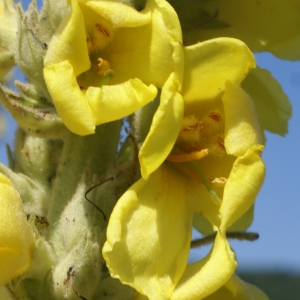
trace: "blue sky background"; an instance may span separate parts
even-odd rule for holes
[[[249,230],[260,233],[260,239],[255,242],[230,242],[236,253],[240,269],[282,269],[287,271],[300,273],[300,184],[300,176],[298,179],[298,175],[300,168],[300,62],[296,62],[282,61],[267,53],[263,53],[256,55],[258,65],[263,68],[268,69],[281,84],[285,93],[287,94],[293,106],[293,115],[289,125],[289,133],[285,138],[272,134],[267,134],[267,144],[263,156],[265,162],[267,167],[267,175],[262,189],[256,201],[255,217],[254,221]],[[0,140],[0,161],[7,164],[7,160],[5,147],[6,143],[12,145],[14,133],[16,125],[8,113],[1,109],[6,121],[6,130],[4,135]],[[199,257],[207,253],[210,247],[204,247],[199,250],[195,250],[191,253],[193,258]],[[24,81],[24,76],[17,73],[18,79]],[[28,1],[22,1],[22,3],[28,3]]]

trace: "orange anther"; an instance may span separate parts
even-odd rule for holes
[[[208,155],[208,149],[204,149],[200,151],[196,151],[186,154],[172,155],[170,154],[167,158],[168,161],[180,163],[181,162],[186,162],[198,160]]]

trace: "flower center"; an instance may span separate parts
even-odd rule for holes
[[[182,124],[181,130],[177,139],[176,145],[182,152],[189,153],[196,151],[202,151],[203,149],[207,149],[209,155],[216,157],[221,157],[226,154],[224,143],[224,122],[220,113],[215,111],[211,112],[201,120],[199,120],[193,115],[185,117]]]
[[[99,87],[108,83],[114,74],[113,70],[111,69],[110,62],[100,57],[101,55],[101,50],[106,47],[111,40],[113,31],[111,26],[106,20],[101,20],[101,23],[96,23],[92,26],[88,26],[86,34],[87,34],[87,45],[90,56],[91,64],[91,68],[77,77],[77,81],[81,89],[86,89],[90,86]]]
[[[108,84],[108,83],[112,77],[113,77],[114,73],[108,61],[98,57],[97,62],[99,63],[92,62],[91,68],[87,71],[81,74],[77,77],[77,81],[81,89],[86,89],[90,86],[100,87],[103,85]]]
[[[168,160],[175,162],[182,162],[198,160],[208,155],[215,157],[223,157],[226,153],[224,145],[224,122],[220,113],[218,112],[212,111],[205,116],[202,120],[197,119],[194,115],[185,116],[173,152],[175,153],[169,155]]]
[[[224,145],[224,122],[221,114],[216,111],[212,111],[200,120],[193,115],[185,116],[183,121],[182,126],[172,153],[168,156],[167,160],[176,163],[184,162],[184,164],[176,164],[176,167],[182,172],[188,176],[197,180],[205,185],[212,198],[215,203],[220,204],[221,200],[213,189],[212,187],[224,187],[227,178],[220,177],[209,179],[205,176],[194,162],[209,155],[215,158],[223,157],[226,153]]]

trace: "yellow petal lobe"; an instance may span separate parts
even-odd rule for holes
[[[244,156],[238,157],[233,166],[227,182],[224,189],[223,200],[220,208],[221,220],[221,228],[222,232],[225,232],[227,228],[240,218],[253,204],[260,189],[263,183],[265,174],[265,166],[260,155],[263,147],[258,145],[247,151]]]
[[[49,65],[44,68],[44,75],[48,89],[52,97],[54,104],[59,115],[69,130],[79,135],[85,135],[94,133],[96,123],[92,112],[87,102],[83,93],[79,88],[72,65],[67,60],[56,64]]]
[[[129,115],[155,98],[158,90],[153,85],[147,86],[138,79],[132,79],[121,84],[115,85],[105,85],[100,88],[94,87],[89,87],[86,92],[85,96],[91,110],[96,120],[97,125],[123,118],[124,117]]]
[[[26,219],[20,197],[18,192],[16,191],[11,182],[7,177],[0,173],[0,220],[1,224],[0,229],[0,286],[5,284],[24,273],[30,267],[31,257],[35,244],[35,239],[31,231]]]
[[[119,2],[95,1],[88,1],[84,4],[91,8],[99,15],[107,20],[112,24],[114,28],[123,27],[133,27],[142,26],[150,22],[151,18],[151,12],[147,7],[141,12],[139,12],[135,9],[130,6],[124,4]],[[152,0],[147,2],[153,2]]]
[[[300,48],[300,15],[299,6],[296,1],[276,0],[253,1],[241,0],[229,0],[225,1],[219,0],[211,0],[203,2],[202,8],[213,16],[218,10],[218,15],[217,19],[229,25],[219,28],[207,28],[200,26],[195,29],[190,31],[186,37],[187,44],[191,44],[209,39],[213,37],[222,37],[224,36],[237,38],[245,42],[252,51],[270,51],[281,59],[296,60],[300,59],[300,52],[294,50]],[[296,2],[293,8],[292,5]]]
[[[169,299],[186,266],[190,247],[192,213],[189,209],[186,199],[189,193],[188,189],[182,182],[182,176],[163,165],[149,176],[147,180],[141,179],[130,188],[126,192],[118,201],[111,215],[107,231],[107,240],[103,249],[103,254],[111,274],[123,282],[132,286],[138,291],[152,299]]]
[[[184,111],[182,95],[179,92],[180,84],[175,74],[173,72],[168,79],[162,90],[160,100],[160,104],[154,116],[150,130],[139,152],[139,161],[140,159],[142,177],[146,178],[162,164],[172,150],[180,130]]]
[[[216,291],[226,283],[232,275],[237,265],[234,254],[231,250],[229,245],[225,237],[218,233],[215,239],[213,247],[208,256],[201,260],[192,264],[188,265],[184,274],[170,299],[175,300],[197,300],[205,298]]]
[[[243,82],[242,86],[251,97],[253,101],[258,117],[258,119],[263,129],[282,135],[288,134],[288,122],[292,114],[292,107],[287,95],[283,91],[280,85],[270,72],[263,69],[257,68],[252,70]]]
[[[243,155],[248,149],[257,144],[262,144],[263,141],[260,126],[256,117],[256,113],[251,99],[239,86],[227,80],[226,85],[226,91],[222,98],[224,106],[225,120],[225,143],[226,153],[237,156]]]
[[[70,65],[72,65],[76,77],[83,72],[90,68],[90,63],[88,50],[86,44],[86,34],[83,16],[79,7],[77,0],[70,0],[71,4],[72,10],[71,14],[64,19],[61,23],[59,27],[54,34],[48,46],[48,50],[44,62],[45,66],[54,64],[65,61],[68,61]]]
[[[219,38],[202,42],[192,46],[186,47],[184,52],[185,56],[185,60],[184,79],[182,91],[183,96],[186,103],[194,102],[212,99],[224,92],[226,79],[238,84],[243,80],[251,69],[255,67],[255,60],[253,55],[245,44],[239,40],[228,38]]]

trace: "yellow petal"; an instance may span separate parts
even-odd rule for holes
[[[221,220],[221,228],[222,232],[225,232],[227,228],[242,216],[251,206],[254,202],[264,180],[265,172],[265,166],[260,156],[263,146],[256,146],[246,152],[244,156],[238,157],[234,164],[226,185],[225,185],[222,203],[220,208]]]
[[[236,299],[237,300],[268,300],[268,298],[264,293],[254,286],[243,281],[239,278],[237,276],[233,276],[226,282],[227,283],[223,286],[230,291],[232,295],[232,300]]]
[[[264,293],[254,286],[242,281],[242,280],[235,276],[233,276],[225,283],[226,284],[222,287],[215,293],[204,299],[207,300],[268,300],[267,296]]]
[[[115,84],[126,81],[131,78],[139,78],[146,84],[152,84],[161,88],[172,72],[177,72],[177,64],[176,60],[180,60],[180,64],[183,68],[183,51],[181,41],[181,30],[179,21],[175,12],[168,2],[162,1],[147,1],[147,6],[144,11],[151,11],[151,22],[143,26],[135,27],[123,27],[116,30],[112,41],[101,53],[110,63],[111,67],[115,74],[110,83]]]
[[[251,293],[247,287],[245,283],[236,276],[232,276],[226,283],[226,284],[223,286],[229,290],[234,298],[232,299],[245,300],[251,300],[253,299]]]
[[[141,179],[130,188],[118,201],[110,218],[107,231],[107,240],[103,249],[103,254],[112,276],[119,278],[124,283],[131,285],[138,291],[152,299],[168,299],[185,269],[189,253],[192,225],[192,213],[188,208],[187,202],[189,191],[186,185],[187,181],[178,173],[163,166],[149,176],[147,180]]]
[[[254,205],[252,205],[243,215],[228,228],[228,231],[244,231],[248,228],[249,228],[253,220],[254,216]]]
[[[269,51],[280,58],[293,60],[300,59],[300,52],[295,50],[300,48],[300,12],[288,4],[293,1],[271,0],[266,0],[262,2],[242,0],[229,0],[225,1],[215,0],[205,1],[202,6],[206,11],[213,15],[218,11],[218,20],[230,25],[227,27],[214,29],[208,27],[200,27],[190,32],[185,39],[188,44],[192,44],[201,41],[209,39],[213,37],[219,37],[226,36],[240,39],[246,43],[252,51]]]
[[[187,177],[188,185],[186,184],[190,192],[188,200],[189,200],[189,206],[192,211],[197,212],[204,216],[206,220],[208,220],[210,224],[217,227],[220,225],[219,208],[211,198],[209,193],[204,185],[205,184],[199,184],[199,182],[191,178]],[[202,226],[206,227],[205,222]],[[200,225],[200,223],[197,224]],[[205,230],[205,228],[202,229]]]
[[[81,11],[78,5],[77,0],[70,0],[71,4],[72,10],[71,14],[64,19],[54,34],[48,46],[48,50],[44,62],[45,66],[52,64],[55,64],[60,62],[67,61],[73,66],[74,72],[76,77],[83,72],[90,68],[90,63],[89,56],[87,48],[86,39],[86,35],[84,21]],[[47,78],[46,81],[47,84]]]
[[[218,232],[213,247],[208,256],[198,262],[188,265],[184,274],[173,293],[171,300],[196,300],[203,299],[216,291],[226,283],[232,275],[237,265],[234,255],[226,239]]]
[[[155,98],[158,90],[153,85],[147,86],[138,79],[132,79],[121,84],[109,86],[105,85],[100,88],[94,87],[89,87],[86,92],[86,98],[93,114],[96,120],[96,125],[120,119],[129,115]]]
[[[224,92],[226,79],[238,84],[243,80],[251,69],[255,67],[255,60],[253,55],[245,44],[239,40],[228,38],[220,38],[218,39],[214,39],[185,48],[185,58],[184,81],[182,91],[185,102],[190,103],[190,102],[213,99]]]
[[[263,140],[260,126],[258,122],[252,100],[239,86],[227,80],[226,85],[226,91],[222,98],[224,106],[225,122],[225,147],[228,154],[239,156],[243,155],[248,149],[257,144],[262,144]]]
[[[255,300],[269,300],[269,299],[265,293],[260,290],[260,289],[253,285],[248,283],[246,283],[246,284],[248,288],[252,294],[252,299]]]
[[[11,182],[7,177],[0,173],[0,219],[1,223],[0,230],[0,286],[5,284],[24,273],[30,266],[32,253],[35,245],[35,240],[26,219],[19,193],[16,191]]]
[[[85,5],[91,8],[99,15],[107,20],[112,24],[114,28],[123,27],[132,27],[143,26],[151,21],[151,12],[149,9],[149,4],[143,11],[139,12],[132,7],[125,4],[119,2],[105,1],[79,1],[77,2],[84,2]],[[152,0],[147,2],[153,2]]]
[[[212,224],[201,214],[197,212],[195,212],[193,218],[193,227],[202,234],[204,235],[208,235],[213,233],[214,231]]]
[[[14,58],[17,39],[18,25],[18,16],[15,7],[14,1],[10,0],[2,0],[0,3],[0,20],[1,18],[0,27],[0,80],[4,80],[3,76],[14,66],[15,62]]]
[[[172,150],[180,130],[184,111],[182,95],[179,93],[180,83],[173,72],[168,79],[162,90],[160,100],[160,104],[154,116],[150,130],[140,150],[139,155],[142,177],[146,178],[162,164]]]
[[[13,299],[7,287],[3,286],[1,287],[0,288],[0,299],[3,300],[13,300]]]
[[[69,130],[79,135],[85,135],[94,133],[95,127],[95,119],[82,91],[80,89],[78,85],[72,65],[67,60],[53,65],[49,65],[44,68],[44,75],[47,86],[57,111],[62,120]]]
[[[134,296],[132,300],[149,300],[149,298],[144,295],[137,292],[135,296]]]
[[[291,6],[292,7],[300,13],[300,2],[297,0],[286,0]]]
[[[269,71],[258,68],[252,70],[243,82],[242,86],[252,98],[258,117],[258,119],[263,129],[282,135],[285,135],[288,131],[288,122],[292,114],[292,107],[287,96],[283,91],[278,81],[273,77]]]

